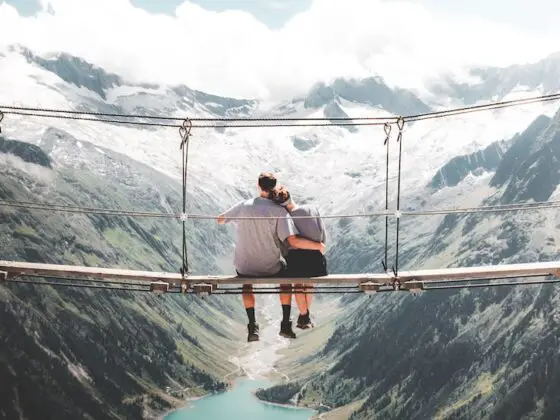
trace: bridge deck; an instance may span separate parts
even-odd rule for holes
[[[560,275],[560,261],[544,262],[488,266],[466,267],[422,270],[401,271],[396,278],[393,273],[353,274],[334,274],[322,277],[302,278],[250,278],[227,275],[213,276],[188,276],[184,279],[193,285],[203,283],[217,285],[265,284],[332,284],[359,285],[365,283],[380,285],[390,285],[397,279],[404,288],[413,287],[421,287],[425,284],[443,282],[454,282],[493,278],[497,279],[518,276]],[[182,278],[179,273],[143,271],[112,268],[106,268],[6,261],[0,261],[0,272],[6,272],[8,277],[19,276],[34,276],[75,278],[127,281],[165,282],[171,284],[181,284]]]

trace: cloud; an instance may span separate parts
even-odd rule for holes
[[[245,11],[212,12],[187,1],[178,6],[174,16],[155,15],[134,7],[126,0],[41,0],[42,11],[31,17],[21,17],[13,7],[0,3],[0,41],[6,43],[20,43],[40,53],[64,51],[81,57],[133,81],[147,81],[165,83],[183,83],[195,88],[222,95],[281,99],[302,93],[318,81],[329,81],[336,77],[361,77],[380,74],[390,83],[402,86],[420,86],[426,76],[472,64],[505,65],[516,62],[535,61],[553,51],[558,43],[553,37],[539,37],[524,33],[504,25],[476,19],[459,19],[433,13],[417,4],[398,1],[364,0],[314,0],[309,9],[296,15],[280,29],[272,30]]]

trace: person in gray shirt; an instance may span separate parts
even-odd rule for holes
[[[273,201],[280,206],[288,210],[300,235],[310,240],[326,244],[326,231],[318,210],[316,207],[307,205],[299,206],[295,203],[288,190],[284,187],[280,187],[275,195]],[[290,247],[286,256],[288,277],[316,277],[328,275],[327,268],[327,263],[323,252],[309,249],[298,249],[294,247]],[[297,323],[297,328],[306,329],[313,326],[310,317],[310,309],[312,298],[311,287],[306,287],[302,284],[297,284],[293,287],[298,290],[302,290],[308,293],[295,293],[295,297],[300,313]]]
[[[272,200],[276,194],[276,188],[277,181],[274,175],[270,173],[260,173],[258,181],[259,197],[239,202],[217,217],[218,224],[234,222],[236,227],[236,242],[234,264],[239,277],[286,277],[285,264],[282,254],[287,244],[292,248],[314,250],[320,253],[324,251],[324,245],[319,241],[314,241],[298,236],[299,231],[286,209],[275,204]],[[248,317],[248,341],[259,341],[259,328],[255,316],[255,298],[250,284],[244,284],[243,301]],[[283,313],[280,331],[280,335],[289,338],[296,338],[290,319],[291,305],[291,285],[282,285],[280,297]],[[270,219],[250,219],[264,217]]]

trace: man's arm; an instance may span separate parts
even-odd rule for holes
[[[288,244],[293,248],[300,249],[317,250],[324,254],[326,249],[324,243],[320,242],[316,242],[309,240],[305,238],[294,235],[287,237]]]
[[[315,242],[300,236],[297,236],[299,232],[293,220],[286,211],[285,217],[278,219],[277,226],[277,233],[281,242],[287,241],[292,248],[313,250],[317,250],[324,254],[325,251],[325,245],[320,242]]]
[[[232,220],[225,218],[235,217],[239,216],[242,206],[243,202],[239,202],[223,213],[219,215],[216,219],[217,223],[222,225],[223,224],[227,223]]]

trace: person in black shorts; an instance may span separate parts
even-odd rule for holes
[[[277,204],[285,208],[290,213],[298,231],[301,236],[310,240],[326,244],[326,231],[317,207],[305,205],[300,206],[296,205],[289,192],[286,188],[282,186],[278,190],[273,200]],[[285,257],[287,264],[287,273],[289,277],[303,277],[303,278],[324,276],[328,275],[327,266],[327,262],[323,252],[306,249],[295,249],[290,246]],[[310,317],[310,309],[312,298],[312,293],[297,293],[297,290],[311,291],[312,287],[301,284],[293,285],[296,290],[295,297],[300,313],[297,323],[297,328],[306,329],[313,326]],[[298,218],[298,216],[304,216],[307,218]]]

